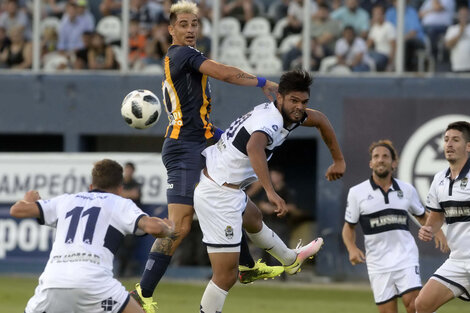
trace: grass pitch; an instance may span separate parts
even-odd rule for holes
[[[280,313],[303,312],[330,313],[378,313],[369,287],[363,284],[351,285],[341,285],[335,284],[315,285],[286,283],[279,281],[269,283],[261,282],[248,285],[236,284],[227,297],[223,313]],[[158,313],[175,313],[198,312],[200,300],[207,282],[176,282],[162,281],[155,292],[155,297],[159,305]],[[37,277],[0,276],[0,313],[22,313],[28,300],[33,294],[37,283]],[[442,308],[439,312],[452,313],[468,312],[469,304],[459,300],[453,300]],[[132,289],[138,278],[122,281],[128,290]],[[406,313],[401,302],[399,306],[399,313]]]

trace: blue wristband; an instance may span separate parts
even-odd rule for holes
[[[224,131],[219,128],[215,127],[213,138],[217,141],[218,141],[224,132]]]
[[[266,78],[264,77],[257,77],[258,82],[257,83],[256,87],[264,87],[266,84]]]

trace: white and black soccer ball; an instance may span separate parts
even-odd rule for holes
[[[132,127],[138,129],[144,129],[153,126],[159,119],[161,112],[161,103],[157,96],[149,90],[140,89],[130,92],[124,99],[121,108],[121,114],[127,124]]]

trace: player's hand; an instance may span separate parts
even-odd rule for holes
[[[266,97],[271,101],[274,101],[274,99],[273,95],[277,95],[276,94],[278,90],[278,84],[274,82],[267,80],[265,86],[261,88]]]
[[[439,248],[441,252],[446,253],[448,253],[450,250],[448,246],[446,238],[442,230],[440,230],[434,235],[435,248]]]
[[[353,266],[361,263],[365,263],[366,259],[364,253],[357,247],[350,251],[349,252],[349,260]]]
[[[328,181],[333,181],[339,179],[343,176],[346,169],[346,164],[344,160],[340,160],[342,161],[335,161],[327,170],[325,176]]]
[[[282,217],[286,215],[288,211],[288,209],[285,202],[277,193],[273,191],[274,192],[268,193],[267,194],[268,200],[276,207],[274,210],[274,211],[278,217]]]
[[[422,226],[419,231],[418,234],[419,239],[423,241],[431,241],[433,238],[432,227],[430,226]]]
[[[28,202],[34,202],[40,199],[42,199],[41,198],[38,191],[36,190],[30,190],[27,192],[26,193],[24,197],[24,200]]]
[[[163,231],[164,237],[168,237],[174,240],[178,237],[178,233],[175,232],[175,228],[174,223],[173,221],[168,219],[169,218],[165,218],[161,220],[164,230]]]

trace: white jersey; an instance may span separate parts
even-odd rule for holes
[[[40,223],[57,228],[56,235],[47,265],[39,280],[43,288],[84,288],[100,286],[113,277],[113,258],[125,234],[136,234],[137,224],[140,218],[146,215],[143,211],[136,206],[131,200],[123,198],[114,194],[93,190],[93,191],[74,194],[65,194],[49,200],[37,200],[41,214]],[[139,235],[144,234],[139,229]]]
[[[430,188],[426,203],[427,208],[434,211],[445,213],[446,222],[448,225],[446,235],[449,247],[451,251],[449,258],[459,260],[470,260],[470,186],[469,182],[470,176],[470,158],[466,163],[459,175],[455,180],[451,180],[450,175],[450,169],[444,170],[436,174]]]
[[[248,185],[257,179],[247,154],[246,147],[251,135],[256,132],[263,132],[268,138],[268,144],[266,148],[266,156],[269,161],[274,149],[282,144],[293,129],[301,124],[296,122],[287,128],[283,128],[283,117],[274,102],[257,105],[253,110],[234,121],[229,128],[223,134],[217,144],[206,148],[202,153],[206,158],[206,165],[209,175],[217,184],[222,185],[225,183],[240,185],[243,187]]]
[[[382,273],[400,270],[405,268],[419,265],[419,258],[417,245],[409,230],[409,221],[408,212],[417,216],[425,215],[425,209],[419,199],[416,189],[408,183],[394,179],[391,188],[385,193],[371,178],[350,188],[345,216],[346,223],[355,224],[360,223],[365,237],[366,262],[369,273]]]

